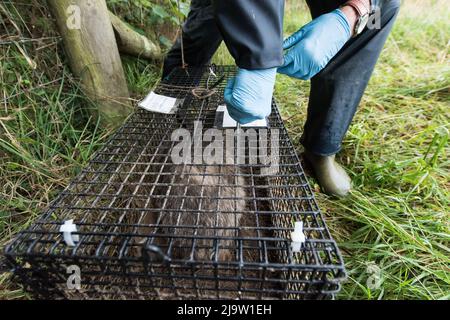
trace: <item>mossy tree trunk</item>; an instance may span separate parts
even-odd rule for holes
[[[108,125],[115,126],[119,125],[132,109],[129,99],[129,93],[112,24],[105,0],[47,0],[55,17],[61,34],[73,74],[80,78],[85,92],[98,105],[98,112],[103,122]]]
[[[119,18],[110,12],[109,14],[113,27],[120,52],[134,56],[140,58],[155,60],[162,58],[162,53],[160,47],[144,36],[135,31],[129,26]]]

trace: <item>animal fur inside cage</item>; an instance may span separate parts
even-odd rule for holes
[[[213,76],[207,67],[175,70],[155,91],[184,101],[175,114],[166,115],[139,109],[114,135],[32,226],[19,234],[6,249],[7,260],[14,268],[14,273],[27,289],[38,297],[55,298],[197,299],[220,298],[263,299],[330,299],[338,291],[340,281],[346,277],[341,255],[324,222],[275,104],[268,120],[270,132],[257,132],[259,144],[264,143],[269,147],[277,144],[277,171],[267,170],[267,164],[253,161],[250,143],[239,144],[233,137],[233,156],[243,154],[243,161],[229,161],[230,153],[223,154],[224,164],[198,162],[194,149],[190,163],[174,163],[171,153],[176,143],[171,135],[177,128],[193,133],[193,146],[199,140],[195,137],[196,123],[202,123],[202,133],[214,127],[216,106],[221,105],[225,81],[216,89],[217,93],[203,99],[192,95],[192,87],[207,88]],[[74,247],[67,246],[59,230],[62,223],[71,219],[76,223],[79,240]],[[299,252],[292,252],[291,234],[297,221],[302,221],[306,240]],[[75,265],[79,271],[79,287],[68,286],[67,268]],[[216,67],[214,74],[228,78],[234,75],[233,67]]]

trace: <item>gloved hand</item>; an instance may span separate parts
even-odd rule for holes
[[[233,119],[241,124],[245,124],[259,119],[263,119],[271,114],[271,108],[272,98],[276,76],[277,69],[273,68],[261,70],[248,70],[239,68],[236,77],[229,80],[225,89],[224,96],[228,111],[230,115]]]
[[[284,65],[278,69],[278,72],[284,74],[300,79],[307,80],[311,78],[321,71],[329,62],[342,48],[351,36],[350,25],[345,15],[339,8],[330,13],[322,15],[312,21],[303,27],[284,41],[283,45],[283,49],[290,49],[285,56]]]

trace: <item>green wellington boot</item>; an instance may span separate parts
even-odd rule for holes
[[[304,155],[306,159],[310,164],[314,172],[316,178],[323,192],[331,196],[343,197],[347,195],[351,188],[351,179],[345,171],[343,167],[338,164],[335,160],[335,155],[329,156],[324,156],[316,155],[306,150],[305,149]]]

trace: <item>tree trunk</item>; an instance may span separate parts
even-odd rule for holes
[[[91,99],[97,103],[99,114],[103,122],[108,125],[118,126],[131,110],[131,105],[129,101],[129,93],[113,29],[105,0],[49,0],[48,2],[55,16],[65,47],[73,74],[80,78],[86,93]]]
[[[116,39],[119,47],[119,51],[127,54],[141,58],[148,59],[161,59],[162,55],[160,47],[155,44],[146,37],[142,35],[135,31],[119,18],[110,12],[109,14],[112,25],[116,35]]]

